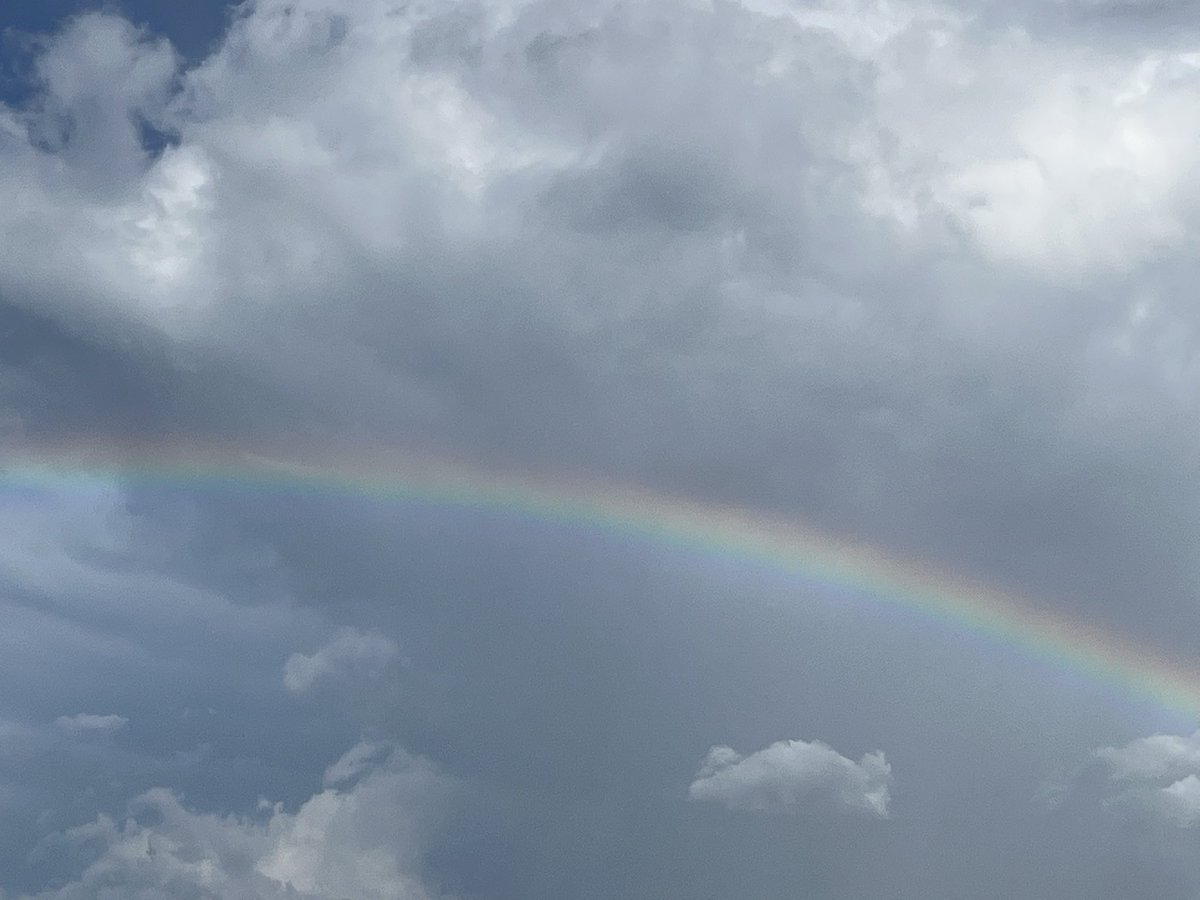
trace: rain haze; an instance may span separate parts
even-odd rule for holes
[[[0,22],[0,900],[564,900],[1192,898],[1200,888],[1200,302],[1200,4],[1187,0],[493,0],[255,0],[219,2],[15,0]]]

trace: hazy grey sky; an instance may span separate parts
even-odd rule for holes
[[[795,519],[1023,594],[1062,613],[1186,659],[1200,652],[1200,344],[1200,7],[1190,2],[965,2],[265,0],[182,15],[167,3],[27,5],[3,20],[0,122],[0,452],[25,458],[51,447],[217,447],[291,454],[391,450],[449,457],[488,468],[625,483]],[[1189,715],[966,631],[793,576],[610,534],[422,503],[103,477],[0,481],[0,898],[480,898],[1193,898],[1200,894],[1200,738]]]

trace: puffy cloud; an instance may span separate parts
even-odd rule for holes
[[[927,503],[930,528],[955,534],[938,513],[994,515],[1017,495],[1028,508],[1074,449],[1100,467],[1122,451],[1115,433],[1187,447],[1192,417],[1151,412],[1192,404],[1194,314],[1172,289],[1194,221],[1194,59],[1174,47],[1066,46],[1030,39],[1028,28],[993,29],[976,5],[835,1],[801,10],[784,2],[592,4],[569,1],[399,7],[387,1],[260,2],[244,7],[211,57],[185,71],[160,117],[179,142],[152,160],[130,143],[138,177],[119,181],[102,203],[70,180],[87,162],[33,146],[25,111],[13,111],[2,154],[13,200],[0,215],[7,247],[0,283],[10,301],[69,322],[127,317],[183,339],[170,353],[203,375],[185,416],[211,403],[224,427],[258,394],[257,429],[395,440],[417,432],[467,453],[626,471],[642,479],[841,516],[867,530]],[[157,82],[175,84],[167,51],[117,18],[87,15],[45,44],[47,98],[77,96],[73,83],[114,84],[112,122],[163,104]],[[949,476],[939,457],[994,468],[1028,487],[977,499],[981,479]],[[117,59],[89,82],[60,59]],[[981,432],[1030,435],[998,444]],[[906,511],[880,509],[898,494]],[[1095,288],[1084,302],[1070,285]]]
[[[77,900],[125,897],[143,899],[167,897],[333,900],[355,896],[370,900],[422,900],[431,896],[422,885],[418,872],[427,834],[454,788],[451,782],[426,761],[395,749],[360,772],[358,780],[339,789],[328,788],[306,800],[293,814],[278,804],[260,804],[260,815],[251,817],[226,816],[189,810],[177,795],[165,789],[148,790],[129,804],[129,816],[120,822],[105,816],[47,839],[43,849],[64,854],[74,850],[91,857],[78,877],[58,888],[27,896],[23,900]],[[348,755],[362,757],[357,747]]]
[[[1094,613],[1194,643],[1196,566],[1197,312],[1192,297],[1197,198],[1196,62],[1180,39],[1114,3],[877,2],[870,0],[699,2],[260,0],[241,5],[213,53],[184,71],[166,44],[114,16],[84,15],[39,44],[34,99],[0,114],[0,436],[151,443],[167,435],[202,444],[411,444],[532,471],[591,472],[736,504],[767,506],[1050,595]],[[456,676],[429,680],[455,702],[414,701],[421,738],[486,770],[535,779],[577,777],[593,731],[619,774],[596,790],[595,814],[626,814],[630,703],[606,702],[641,676],[630,696],[669,711],[639,721],[696,725],[682,747],[715,728],[669,688],[721,707],[731,679],[690,641],[693,611],[643,621],[665,632],[643,659],[608,639],[627,623],[594,616],[585,589],[536,620],[556,638],[528,637],[527,605],[478,596],[453,563],[424,569],[385,542],[348,539],[353,517],[289,517],[264,493],[245,503],[205,500],[187,538],[145,560],[121,532],[131,519],[111,497],[113,528],[85,509],[63,514],[96,531],[60,540],[1,511],[6,604],[0,663],[11,695],[43,704],[15,718],[46,723],[64,709],[122,709],[140,724],[177,702],[222,713],[159,724],[158,753],[215,739],[219,757],[252,756],[234,787],[216,763],[208,791],[242,794],[320,739],[278,710],[279,661],[332,626],[267,604],[260,570],[229,562],[242,535],[254,533],[303,600],[394,594],[395,574],[464,589],[438,609],[403,610],[442,636]],[[747,756],[715,747],[690,793],[739,808],[798,809],[811,800],[885,815],[890,781],[882,754],[853,762],[820,745],[786,741]],[[224,886],[197,888],[199,854],[177,834],[149,895],[175,876],[195,891],[270,892],[268,869],[319,893],[299,837],[285,853],[263,819],[208,819],[156,793],[145,802],[175,822],[256,844],[249,865],[222,849]],[[397,656],[385,637],[354,631],[284,665],[284,686],[301,694],[342,675],[381,673]],[[855,875],[924,896],[969,894],[978,870],[954,878],[913,850],[933,845],[925,832]],[[332,767],[304,822],[311,833],[390,748],[360,748]],[[1131,774],[1115,785],[1161,793],[1185,821],[1193,772],[1173,762],[1144,784]],[[108,867],[156,826],[138,816],[101,834]],[[570,850],[585,818],[572,808],[527,844]],[[978,798],[933,791],[926,822],[956,822],[938,803],[977,809]],[[964,862],[999,852],[991,822],[974,825]],[[742,714],[769,728],[794,701],[770,695]],[[498,553],[476,559],[478,584],[511,578]],[[743,653],[736,665],[749,683],[776,664]],[[57,741],[72,752],[116,756],[111,743]],[[1022,766],[1007,755],[994,773],[993,798]],[[72,890],[102,895],[102,870]],[[80,782],[106,784],[113,773],[100,763]],[[555,885],[519,896],[587,895]],[[697,679],[672,678],[691,652]],[[992,743],[1001,717],[974,725]],[[871,653],[844,653],[862,676]],[[1093,39],[1118,7],[1123,25]],[[148,502],[166,519],[178,497]],[[496,723],[480,748],[476,718]]]
[[[815,802],[833,800],[839,807],[877,818],[887,818],[892,779],[890,766],[881,752],[865,754],[857,764],[819,741],[788,740],[778,742],[744,757],[727,746],[715,746],[710,749],[688,791],[692,800],[718,802],[732,809],[760,812],[796,812]]]
[[[119,16],[88,13],[73,19],[45,45],[34,61],[39,103],[26,118],[32,143],[67,163],[66,171],[82,179],[72,186],[107,193],[142,175],[146,155],[140,129],[159,120],[173,91],[178,58],[167,39],[146,34]]]
[[[1103,747],[1094,751],[1094,756],[1104,764],[1112,778],[1119,780],[1148,780],[1168,778],[1178,778],[1185,774],[1200,773],[1200,730],[1189,736],[1158,734],[1134,740],[1120,747]]]
[[[164,359],[136,380],[181,385],[159,414],[220,440],[409,442],[554,470],[588,469],[740,503],[771,505],[882,539],[906,540],[915,519],[927,553],[998,573],[1048,594],[1087,596],[1120,614],[1128,573],[1153,569],[1161,583],[1139,588],[1164,608],[1195,575],[1190,548],[1200,527],[1184,472],[1195,439],[1196,311],[1183,301],[1200,187],[1194,177],[1195,59],[1175,45],[1077,44],[1022,6],[1015,28],[995,28],[987,4],[834,0],[802,9],[781,2],[596,4],[563,0],[484,4],[264,0],[244,6],[211,56],[179,73],[168,48],[112,16],[84,16],[44,43],[43,100],[6,112],[3,142],[0,285],[7,301],[77,331],[154,333]],[[82,83],[115,95],[99,114],[120,139],[83,143],[128,161],[104,166],[37,139],[30,129],[79,97]],[[126,133],[139,115],[178,137],[162,154],[148,154]],[[21,424],[60,407],[34,392],[11,418]],[[78,172],[114,173],[103,195],[81,189]],[[1112,485],[1131,476],[1144,502],[1132,506]]]
[[[124,729],[128,724],[129,720],[125,717],[113,714],[102,715],[94,714],[81,713],[71,716],[62,716],[57,718],[54,724],[60,731],[69,736],[77,738],[92,736],[110,736]]]
[[[393,663],[400,659],[399,645],[393,640],[377,632],[366,632],[350,627],[340,630],[329,642],[310,655],[295,653],[288,658],[284,666],[283,681],[286,688],[294,694],[303,694],[325,679],[350,676],[378,677]]]
[[[1066,67],[1049,65],[1023,36],[1018,36],[996,57],[971,76],[988,82],[1004,111],[984,126],[996,140],[987,151],[979,144],[942,131],[924,149],[942,151],[950,165],[934,179],[938,198],[990,258],[1035,267],[1042,277],[1090,280],[1104,273],[1127,273],[1172,251],[1194,226],[1196,183],[1188,171],[1194,151],[1186,139],[1192,113],[1188,99],[1200,84],[1200,57],[1182,52],[1103,60],[1080,54]],[[1028,63],[1017,80],[995,69],[1000,57]],[[1009,92],[1022,86],[1034,89],[1017,104]],[[942,82],[946,95],[962,97],[962,90]],[[959,36],[950,40],[959,54],[967,49]],[[989,129],[1003,126],[1004,137]],[[1046,76],[1037,84],[1038,70]]]
[[[1155,797],[1155,806],[1159,813],[1181,827],[1192,827],[1200,824],[1200,779],[1194,773],[1165,787]]]
[[[161,124],[165,107],[176,86],[176,57],[168,41],[145,34],[120,17],[96,13],[73,18],[57,33],[41,42],[35,65],[37,94],[23,110],[0,106],[0,189],[6,200],[0,219],[0,233],[15,251],[0,264],[0,281],[7,295],[38,298],[31,308],[54,312],[64,321],[99,323],[114,316],[128,323],[149,320],[162,327],[173,304],[174,276],[183,271],[183,258],[199,237],[189,232],[187,223],[204,184],[202,156],[196,149],[168,150],[155,160],[144,146],[144,130]],[[76,242],[78,253],[65,254],[67,242]]]
[[[1110,811],[1143,823],[1156,822],[1180,828],[1192,828],[1200,825],[1200,779],[1194,773],[1169,783],[1141,782],[1125,786],[1114,792],[1110,792],[1102,798],[1102,805]]]
[[[1112,809],[1144,816],[1148,815],[1176,826],[1187,828],[1200,825],[1200,731],[1188,736],[1157,734],[1134,740],[1120,747],[1102,747],[1093,752],[1094,758],[1100,762],[1112,786],[1103,802]]]

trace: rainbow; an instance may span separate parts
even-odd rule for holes
[[[0,466],[0,486],[67,488],[109,481],[190,490],[258,491],[358,497],[385,502],[414,502],[500,514],[620,535],[672,549],[727,557],[799,575],[814,582],[851,591],[984,637],[1144,697],[1171,711],[1200,716],[1200,671],[1095,624],[926,564],[902,560],[860,542],[831,536],[797,522],[746,509],[701,502],[636,487],[576,479],[497,472],[470,464],[401,456],[368,459],[339,456],[303,461],[246,453],[173,452],[159,448],[152,453],[88,453],[40,450],[6,455]]]

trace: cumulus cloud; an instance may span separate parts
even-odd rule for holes
[[[1171,580],[1187,580],[1200,523],[1181,473],[1195,440],[1196,311],[1184,301],[1189,240],[1197,225],[1196,59],[1175,45],[1072,42],[1022,6],[1023,27],[994,28],[979,4],[836,0],[807,7],[775,2],[594,4],[563,0],[487,4],[264,0],[243,6],[212,55],[181,72],[168,46],[114,16],[84,15],[44,42],[37,99],[3,114],[0,288],[8,302],[77,330],[143,327],[168,338],[167,369],[193,387],[170,415],[265,442],[295,434],[394,444],[421,438],[467,455],[594,470],[749,504],[764,503],[895,540],[918,517],[931,552],[996,569],[1039,557],[1044,533],[1065,535],[1033,577],[1119,607],[1128,573],[1153,568],[1164,584],[1141,595],[1177,596]],[[1071,480],[1102,485],[1148,454],[1165,463],[1136,473],[1144,503],[1131,510],[1118,492],[1073,490]],[[140,118],[175,136],[162,153],[148,153],[135,138]],[[1008,515],[1034,524],[989,541],[970,533]],[[74,145],[39,138],[68,113],[80,120]],[[1178,522],[1143,550],[1121,537]],[[1150,567],[1106,551],[1169,557]],[[27,399],[18,421],[56,405]],[[100,194],[80,184],[108,178]]]
[[[294,694],[303,694],[323,680],[347,676],[378,677],[393,663],[400,659],[399,645],[393,640],[377,632],[367,632],[351,627],[341,629],[327,644],[311,654],[294,653],[287,660],[284,667],[283,680],[285,687]]]
[[[1099,468],[1123,452],[1113,435],[1189,447],[1196,417],[1151,412],[1193,409],[1195,314],[1175,288],[1197,218],[1196,59],[1179,48],[1032,39],[1028,28],[994,29],[974,4],[834,0],[809,8],[781,2],[596,4],[564,0],[485,4],[265,0],[244,7],[210,57],[181,73],[169,48],[114,16],[83,16],[45,43],[41,100],[9,113],[1,147],[5,245],[0,284],[10,302],[75,325],[81,316],[136,320],[176,338],[182,361],[214,371],[194,397],[229,414],[255,392],[292,398],[253,422],[301,409],[303,432],[394,441],[417,432],[467,453],[613,470],[682,487],[846,517],[850,528],[906,527],[913,503],[929,503],[930,528],[956,534],[936,513],[993,516],[1015,497],[1034,506],[1075,441]],[[104,156],[102,165],[35,138],[33,125],[74,104],[96,108],[106,140],[78,139]],[[1027,487],[976,498],[986,479],[950,477],[934,458],[993,468]],[[132,137],[137,117],[152,118],[178,138],[164,153],[149,156]],[[79,188],[77,172],[125,172],[102,199]],[[990,440],[987,422],[1033,442]],[[230,365],[247,375],[217,389]],[[1199,523],[1185,515],[1178,547]],[[1062,564],[1053,571],[1093,571],[1098,566]],[[78,99],[107,89],[105,105]]]
[[[39,90],[37,105],[26,118],[33,142],[66,162],[71,175],[84,178],[74,186],[86,189],[102,187],[109,190],[143,174],[146,154],[138,127],[159,120],[172,91],[178,61],[169,40],[143,32],[119,16],[87,13],[72,20],[48,42],[36,58],[35,73]]]
[[[1200,316],[1192,299],[1200,196],[1195,26],[1175,36],[1128,12],[1146,4],[910,0],[732,1],[259,0],[241,5],[210,55],[185,68],[166,42],[113,14],[83,15],[35,44],[29,100],[0,108],[0,436],[146,442],[182,435],[203,445],[412,444],[530,471],[588,472],[799,517],[969,570],[1194,645],[1197,585]],[[0,563],[14,598],[0,658],[6,681],[53,695],[33,718],[46,723],[64,709],[119,709],[146,723],[136,697],[222,682],[221,707],[255,722],[273,713],[253,690],[299,644],[291,614],[235,602],[238,589],[260,601],[262,580],[211,576],[231,554],[221,541],[256,530],[302,599],[324,604],[334,569],[367,595],[393,592],[391,542],[346,551],[349,515],[316,523],[208,498],[189,535],[140,569],[120,531],[81,511],[102,538],[44,539],[5,511]],[[739,809],[797,810],[814,801],[886,816],[891,774],[881,753],[853,762],[821,744],[791,741],[747,755],[714,747],[688,793]],[[423,697],[420,728],[469,757],[478,743],[470,718],[500,708],[520,737],[489,747],[491,771],[527,770],[528,733],[543,725],[545,764],[577,773],[578,759],[555,757],[570,726],[533,721],[545,711],[510,687],[531,683],[519,626],[479,634],[479,664],[512,680],[485,682],[462,660],[463,708],[442,715]],[[285,689],[302,695],[333,679],[381,674],[399,657],[388,637],[350,629],[283,665]],[[1096,757],[1111,768],[1113,791],[1142,791],[1186,822],[1198,772],[1163,741]],[[167,820],[252,842],[255,878],[286,869],[266,812],[263,819],[206,819],[165,794],[146,798]],[[366,746],[330,767],[306,829],[393,751]],[[99,831],[112,868],[157,826],[141,815]],[[594,686],[554,685],[563,710],[616,688],[599,676]],[[174,832],[179,848],[155,856],[195,881],[197,852]],[[452,633],[475,614],[464,600],[426,617]],[[66,658],[120,695],[87,701]],[[211,892],[271,890],[236,874]],[[90,674],[101,652],[124,681]],[[297,890],[323,891],[315,874],[296,870]],[[718,704],[719,683],[688,686]],[[564,602],[560,621],[590,613]]]
[[[687,793],[692,800],[718,802],[732,809],[759,812],[796,812],[814,803],[831,800],[844,809],[878,818],[887,818],[892,778],[890,766],[881,752],[867,753],[856,763],[819,741],[788,740],[780,741],[744,757],[728,746],[711,747]]]
[[[62,716],[57,718],[54,724],[61,732],[71,737],[78,738],[93,736],[110,736],[124,729],[128,724],[129,720],[125,717],[113,714],[102,715],[94,714],[81,713],[71,716]]]
[[[1104,764],[1112,778],[1119,780],[1149,780],[1165,778],[1177,778],[1187,774],[1200,773],[1200,730],[1189,736],[1158,734],[1134,740],[1120,747],[1103,747],[1094,751],[1094,756]]]
[[[1200,826],[1200,731],[1188,736],[1157,734],[1137,739],[1118,747],[1103,747],[1095,750],[1092,755],[1102,766],[1113,787],[1104,799],[1105,805],[1119,811],[1151,816],[1180,827]]]
[[[1163,788],[1155,798],[1156,811],[1181,827],[1193,827],[1200,824],[1200,779],[1193,773]]]
[[[105,816],[47,839],[42,849],[64,855],[76,851],[90,857],[77,877],[62,886],[33,895],[22,895],[22,900],[77,900],[118,896],[143,900],[165,897],[332,900],[355,896],[367,900],[424,900],[432,895],[422,884],[418,871],[427,836],[454,787],[431,763],[394,748],[367,768],[361,768],[354,782],[319,792],[290,813],[280,804],[262,804],[258,817],[225,816],[190,810],[176,794],[165,789],[152,789],[130,802],[128,816],[120,821]],[[363,752],[356,747],[347,754],[359,758]]]
[[[177,59],[168,41],[142,32],[121,17],[95,13],[74,17],[64,28],[43,42],[35,61],[37,94],[23,110],[0,105],[0,158],[5,161],[0,186],[7,203],[0,217],[0,232],[15,250],[0,265],[0,284],[16,296],[47,292],[57,297],[52,308],[65,317],[95,323],[113,314],[127,321],[152,320],[158,328],[171,306],[172,274],[182,270],[178,255],[187,251],[186,221],[197,184],[196,150],[169,151],[154,161],[143,145],[142,129],[160,123],[175,83]],[[62,254],[62,241],[78,242],[79,252],[71,259]],[[56,250],[44,242],[53,233]]]

